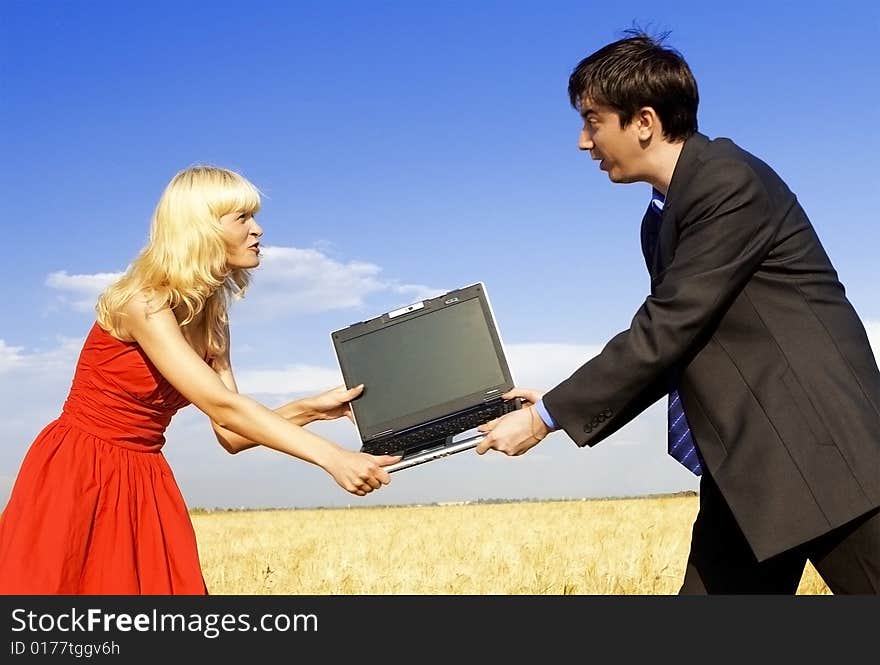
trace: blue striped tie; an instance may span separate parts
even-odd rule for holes
[[[701,459],[695,445],[679,394],[677,390],[671,390],[669,394],[668,421],[668,453],[697,476],[702,475]],[[651,219],[651,224],[648,228],[648,263],[652,264],[665,199],[659,191],[653,189],[651,204],[648,208],[652,214]]]
[[[700,476],[702,472],[701,461],[693,440],[681,400],[677,390],[672,390],[669,395],[668,420],[668,450],[669,454],[696,475]]]

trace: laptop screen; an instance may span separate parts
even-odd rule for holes
[[[352,405],[359,430],[365,439],[389,429],[396,431],[447,415],[459,409],[480,404],[488,394],[504,392],[513,386],[484,290],[477,288],[469,292],[465,289],[426,301],[419,309],[396,318],[382,317],[350,327],[342,340],[334,333],[338,357],[347,385],[365,384],[365,392]]]

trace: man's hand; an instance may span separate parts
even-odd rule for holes
[[[517,397],[522,398],[525,402],[525,406],[532,406],[538,402],[543,396],[543,392],[531,389],[515,388],[501,396],[503,400],[509,400]]]
[[[517,397],[525,398],[527,404],[524,408],[514,411],[479,427],[478,430],[487,435],[476,447],[477,453],[482,455],[489,450],[493,449],[511,456],[524,454],[547,436],[549,430],[536,410],[534,404],[541,399],[541,393],[532,390],[516,389],[502,396],[505,400]]]

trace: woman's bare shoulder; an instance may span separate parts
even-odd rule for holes
[[[155,291],[143,289],[137,292],[122,305],[119,311],[120,315],[117,334],[123,341],[133,341],[134,337],[131,333],[131,328],[151,317],[158,316],[169,316],[173,318],[173,314],[167,304],[162,303]]]

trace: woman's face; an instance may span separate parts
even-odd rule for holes
[[[227,262],[229,267],[233,269],[240,268],[244,269],[257,267],[260,262],[260,254],[259,239],[264,233],[251,213],[244,212],[232,212],[221,217],[219,221],[227,248]]]

